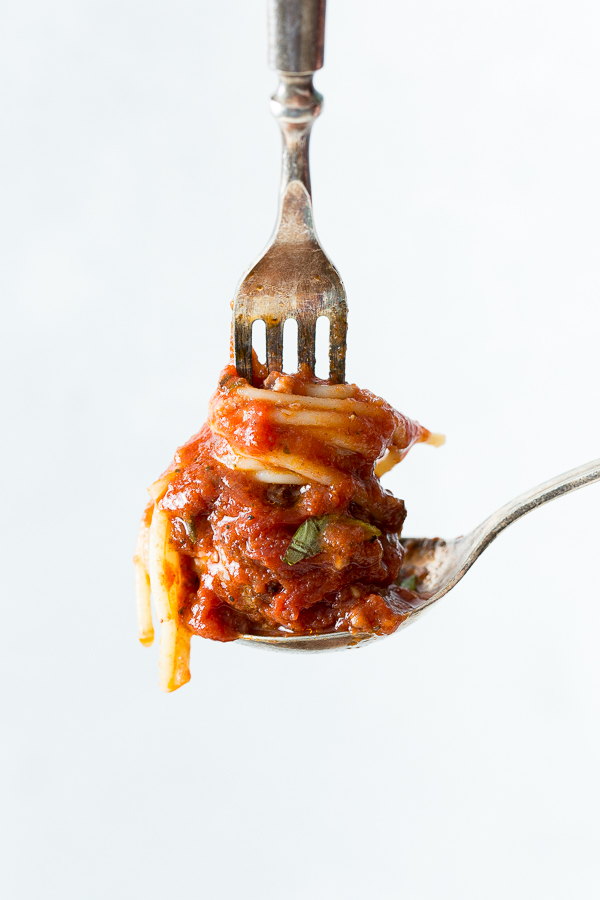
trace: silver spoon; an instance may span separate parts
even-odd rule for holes
[[[450,591],[461,579],[481,554],[504,529],[525,514],[560,496],[600,480],[600,458],[540,484],[503,506],[467,535],[447,541],[438,538],[428,539],[404,539],[403,543],[406,549],[404,567],[423,567],[427,573],[419,585],[419,595],[414,602],[406,604],[406,616],[400,627],[415,621],[421,613]],[[241,639],[246,643],[278,650],[307,651],[320,651],[354,647],[383,636],[365,633],[334,632],[326,634],[303,636],[275,636],[247,635]]]

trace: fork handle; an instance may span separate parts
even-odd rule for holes
[[[325,16],[326,0],[268,0],[269,54],[269,65],[273,69],[290,74],[304,74],[313,73],[323,66]]]
[[[283,134],[283,152],[279,220],[281,226],[283,219],[283,208],[288,187],[294,182],[301,182],[310,198],[311,192],[309,161],[309,137],[312,126],[321,111],[323,98],[313,87],[313,73],[323,65],[325,13],[326,0],[268,0],[269,42],[269,65],[278,71],[279,83],[271,102],[271,109]]]

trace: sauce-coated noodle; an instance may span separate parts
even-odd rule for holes
[[[405,618],[411,591],[396,584],[404,553],[399,538],[405,516],[404,504],[382,488],[378,477],[402,459],[414,443],[440,444],[444,440],[397,412],[386,401],[353,385],[330,385],[303,371],[295,376],[273,374],[251,386],[230,365],[221,375],[219,386],[210,403],[208,424],[178,451],[170,468],[150,489],[152,501],[143,517],[135,558],[140,640],[149,645],[153,637],[149,597],[150,589],[161,625],[160,686],[171,691],[189,680],[189,642],[192,633],[225,642],[249,633],[311,634],[335,631],[392,633]]]

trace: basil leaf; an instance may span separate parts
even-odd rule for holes
[[[303,559],[317,555],[320,551],[320,536],[321,532],[320,519],[313,517],[303,522],[296,531],[282,560],[290,565],[293,565]]]
[[[366,534],[370,536],[371,542],[375,540],[376,538],[381,536],[382,533],[377,527],[363,521],[347,517],[347,520],[349,523],[358,524],[362,527]]]
[[[196,533],[196,527],[193,518],[190,518],[186,520],[182,520],[188,538],[193,545],[196,541],[197,534]]]
[[[326,515],[319,517],[311,517],[301,524],[295,533],[283,558],[284,562],[292,565],[306,558],[311,558],[321,552],[321,536],[328,524],[334,523],[360,525],[372,542],[381,535],[381,531],[376,527],[360,520],[347,516]]]
[[[416,590],[416,578],[414,574],[403,580],[400,584],[400,587],[412,591]]]

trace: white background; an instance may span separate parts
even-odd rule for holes
[[[597,582],[600,490],[592,486],[528,516],[502,535],[457,588],[413,628],[359,652],[290,657],[193,639],[191,683],[171,696],[157,690],[157,651],[136,643],[131,555],[146,488],[166,466],[176,446],[198,429],[228,349],[229,304],[239,277],[267,240],[275,217],[280,139],[267,105],[276,80],[266,67],[266,14],[260,0],[101,0],[24,1],[4,4],[0,54],[4,85],[1,117],[3,438],[2,593],[2,818],[0,886],[6,899],[189,898],[276,900],[594,898],[600,895],[600,590]],[[325,69],[315,78],[326,102],[312,142],[313,189],[319,234],[346,283],[351,311],[347,376],[449,438],[443,450],[417,446],[387,484],[408,503],[407,534],[452,537],[472,527],[513,495],[599,455],[598,348],[600,341],[600,8],[591,0],[401,0],[329,0]]]

